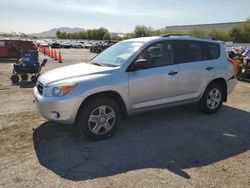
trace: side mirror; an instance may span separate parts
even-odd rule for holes
[[[132,66],[130,70],[133,71],[134,71],[147,68],[148,61],[146,60],[148,59],[139,59],[135,61]]]

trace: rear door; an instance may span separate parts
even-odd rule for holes
[[[179,71],[179,77],[178,94],[177,101],[185,101],[185,100],[198,98],[202,93],[207,84],[212,80],[214,72],[214,68],[213,63],[208,56],[206,42],[195,41],[189,40],[175,40],[174,43],[174,64],[178,65]]]

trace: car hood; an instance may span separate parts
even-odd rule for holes
[[[83,77],[98,75],[106,74],[110,74],[116,67],[107,67],[99,66],[91,64],[83,63],[78,63],[80,64],[76,64],[55,69],[47,72],[41,75],[38,80],[40,82],[44,85],[47,86],[58,82],[62,82],[65,80],[81,80],[84,78]]]

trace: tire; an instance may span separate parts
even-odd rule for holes
[[[21,74],[21,79],[23,80],[27,80],[28,78],[28,74]]]
[[[35,83],[36,83],[37,79],[37,76],[32,76],[31,79],[32,82]]]
[[[208,86],[198,104],[200,109],[203,113],[209,114],[216,113],[220,108],[222,104],[223,100],[225,97],[224,91],[222,86],[219,84],[215,83]]]
[[[12,75],[11,78],[12,83],[16,83],[20,80],[19,79],[18,75]]]
[[[101,140],[110,137],[114,134],[118,127],[120,123],[121,117],[121,111],[119,105],[113,100],[109,98],[105,97],[101,97],[99,98],[95,98],[86,102],[87,103],[83,106],[82,106],[78,113],[78,117],[76,123],[76,125],[81,135],[91,140]]]

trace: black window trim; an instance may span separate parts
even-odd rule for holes
[[[197,62],[206,61],[216,60],[220,58],[221,54],[221,51],[220,44],[213,42],[204,41],[194,40],[189,40],[179,39],[181,40],[177,39],[179,40],[173,40],[172,45],[173,45],[172,48],[173,46],[172,53],[172,58],[173,64],[184,64]],[[201,43],[202,55],[203,53],[203,55],[208,53],[207,48],[206,44],[207,45],[210,44],[214,45],[218,45],[218,47],[219,53],[217,58],[207,59],[194,61],[190,61],[179,63],[175,61],[175,59],[174,55],[176,55],[174,51],[175,51],[175,46],[177,41],[185,41],[197,43]]]

